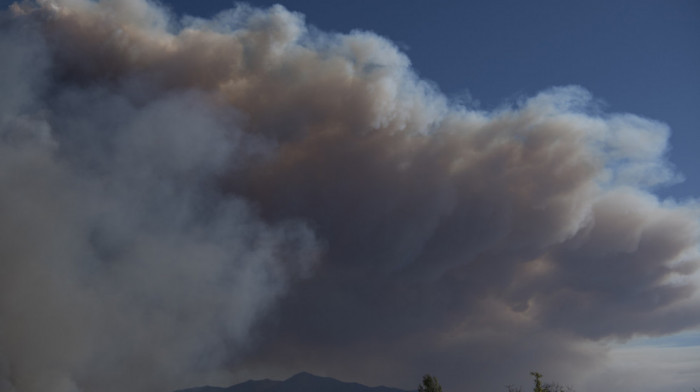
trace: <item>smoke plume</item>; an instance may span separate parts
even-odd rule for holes
[[[436,372],[452,389],[497,389],[536,368],[574,383],[606,357],[605,342],[638,336],[668,334],[700,326],[698,205],[658,199],[651,190],[680,179],[666,159],[668,126],[630,114],[607,114],[587,91],[577,86],[554,88],[495,111],[477,111],[450,101],[413,72],[409,59],[390,42],[372,33],[327,34],[306,26],[303,16],[277,6],[263,10],[242,5],[209,19],[175,18],[168,10],[143,0],[41,0],[14,4],[0,20],[0,362],[0,392],[161,391],[258,374],[269,377],[304,370],[365,382],[412,387],[424,372]]]

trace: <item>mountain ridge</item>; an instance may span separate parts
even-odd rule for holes
[[[307,372],[300,372],[283,381],[266,379],[260,380],[250,380],[227,387],[202,386],[178,390],[174,392],[413,392],[411,391],[381,385],[372,387],[354,382],[345,382],[329,377],[325,377],[317,376]]]

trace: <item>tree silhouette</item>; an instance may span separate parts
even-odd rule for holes
[[[529,373],[534,377],[534,387],[533,392],[545,392],[545,390],[542,386],[541,377],[542,379],[542,374],[541,374],[537,372],[533,372]]]
[[[418,392],[442,392],[442,389],[436,377],[429,375],[431,374],[426,374],[423,378],[422,384],[420,384],[418,388]]]
[[[534,385],[533,392],[571,392],[575,391],[570,387],[556,383],[549,383],[543,384],[541,378],[542,380],[543,375],[537,372],[532,372],[530,373],[534,378]],[[513,388],[508,387],[510,392]]]

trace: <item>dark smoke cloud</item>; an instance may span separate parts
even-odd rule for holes
[[[643,334],[663,335],[699,326],[697,205],[658,200],[649,190],[679,179],[665,159],[669,129],[663,124],[631,115],[605,114],[586,91],[578,87],[555,88],[494,112],[477,112],[448,101],[430,84],[415,77],[408,60],[393,44],[371,33],[327,34],[306,27],[302,16],[278,6],[263,11],[242,5],[208,20],[188,17],[178,21],[158,6],[142,1],[47,0],[13,5],[2,21],[0,76],[0,232],[0,391],[164,391],[194,383],[226,382],[253,374],[274,377],[302,369],[365,382],[412,387],[421,374],[434,371],[452,388],[499,388],[535,368],[574,382],[606,357],[604,342]]]
[[[13,95],[3,94],[0,158],[1,252],[0,351],[3,391],[144,391],[167,390],[202,381],[209,371],[248,347],[250,329],[296,277],[307,276],[320,250],[308,226],[296,220],[263,221],[252,204],[238,196],[220,193],[216,180],[246,156],[269,148],[255,136],[247,136],[238,128],[236,115],[219,107],[206,94],[192,90],[145,95],[107,80],[91,81],[78,72],[67,81],[65,74],[74,72],[53,57],[62,50],[42,38],[42,23],[55,23],[60,16],[51,13],[51,3],[30,16],[15,15],[16,20],[6,22],[2,44],[4,56],[2,74]]]

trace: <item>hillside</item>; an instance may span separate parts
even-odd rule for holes
[[[216,387],[206,386],[186,389],[175,392],[408,392],[400,389],[381,386],[375,387],[369,387],[361,384],[344,382],[328,377],[320,377],[304,372],[292,376],[288,379],[283,381],[265,380],[250,380],[242,383],[227,387]]]

